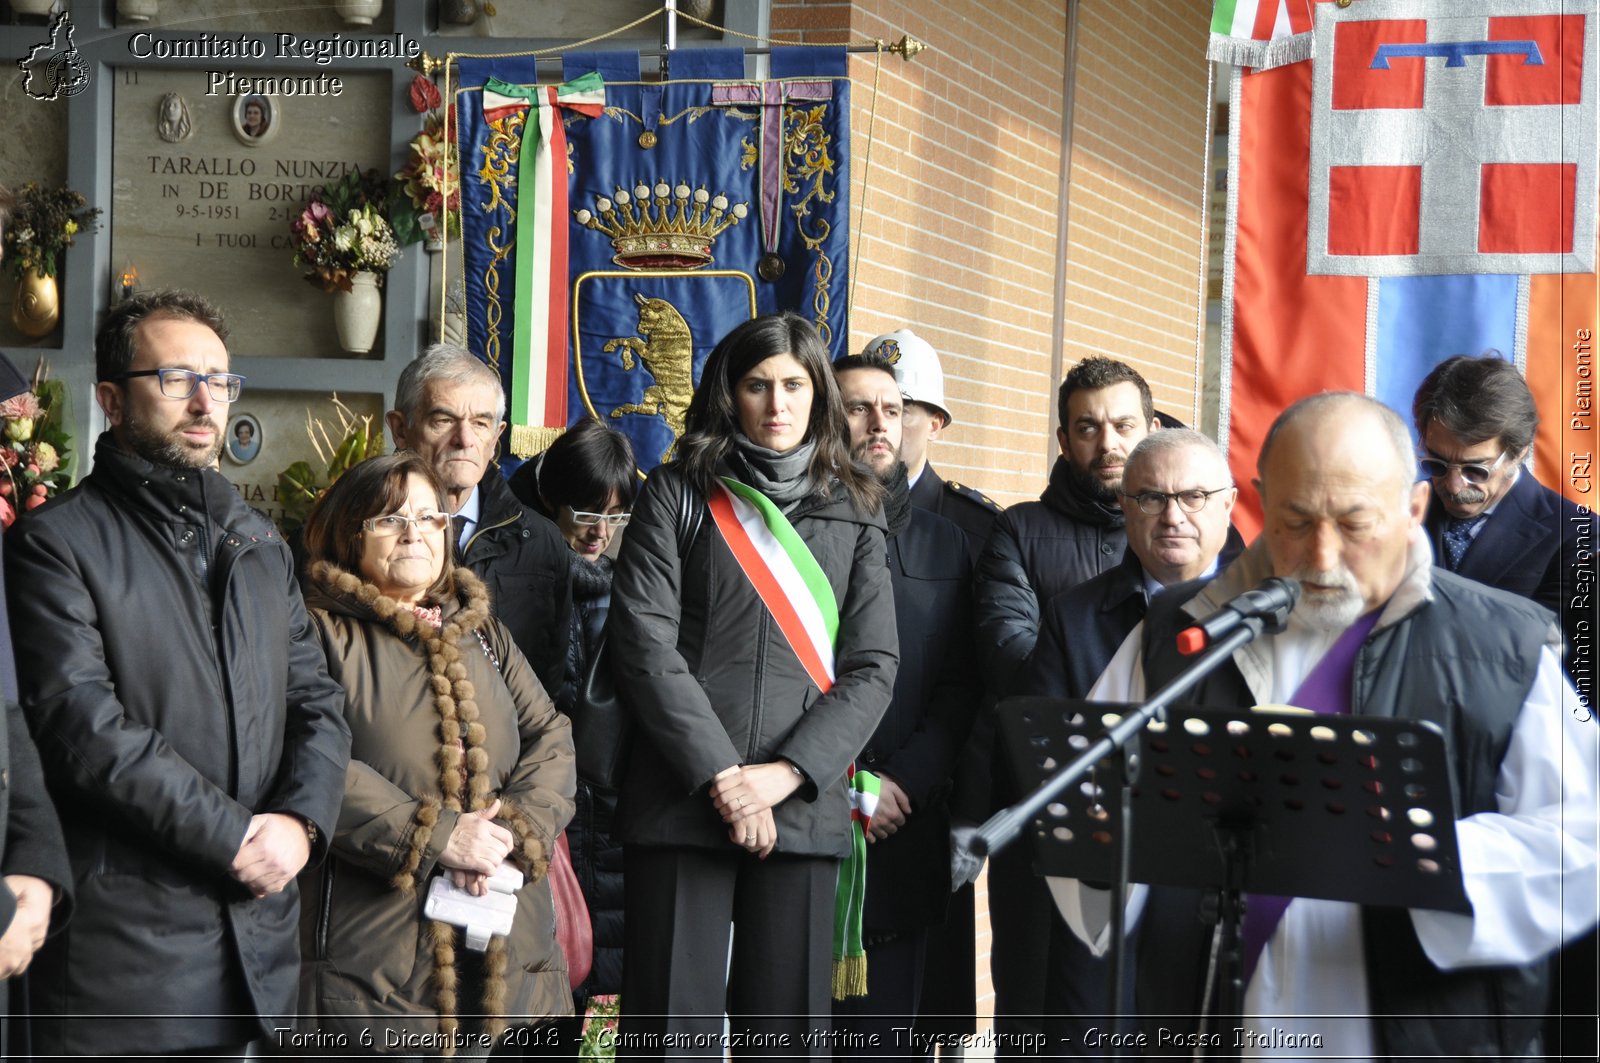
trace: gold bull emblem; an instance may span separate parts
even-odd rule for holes
[[[673,441],[661,455],[661,460],[666,461],[685,429],[686,413],[693,394],[693,341],[689,325],[675,307],[664,300],[635,293],[634,298],[640,307],[637,330],[641,337],[620,337],[604,343],[603,352],[620,352],[624,371],[634,370],[636,356],[655,381],[645,389],[640,402],[621,405],[610,411],[612,419],[632,414],[661,417],[672,432]]]

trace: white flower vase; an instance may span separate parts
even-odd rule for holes
[[[339,291],[335,293],[334,314],[335,324],[341,348],[348,353],[365,354],[371,350],[377,335],[382,313],[382,298],[376,273],[363,271],[352,274],[352,288],[350,292]]]

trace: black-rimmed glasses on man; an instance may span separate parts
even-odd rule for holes
[[[134,378],[153,376],[157,377],[162,395],[168,399],[185,400],[193,395],[199,381],[204,380],[212,400],[221,403],[232,403],[239,398],[246,378],[241,375],[229,373],[204,374],[182,368],[162,368],[158,369],[125,372],[102,378],[103,382],[118,382]]]
[[[1171,493],[1155,491],[1146,491],[1133,494],[1123,493],[1123,497],[1133,500],[1141,511],[1148,515],[1156,515],[1164,512],[1170,502],[1176,501],[1183,512],[1196,513],[1203,509],[1211,496],[1231,490],[1232,486],[1212,490],[1194,489]]]

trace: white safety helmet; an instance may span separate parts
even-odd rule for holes
[[[904,399],[933,407],[942,414],[947,425],[953,420],[945,401],[942,369],[937,354],[931,345],[906,327],[877,337],[867,344],[863,353],[881,356],[893,365],[900,390]]]

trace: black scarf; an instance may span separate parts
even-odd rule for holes
[[[1048,507],[1073,519],[1090,525],[1115,528],[1123,527],[1125,523],[1123,511],[1115,500],[1106,501],[1092,488],[1089,476],[1073,468],[1066,457],[1058,457],[1047,487],[1040,500]]]
[[[912,504],[906,464],[897,461],[892,469],[878,477],[887,490],[883,505],[888,538],[896,537],[908,524],[911,518]]]

